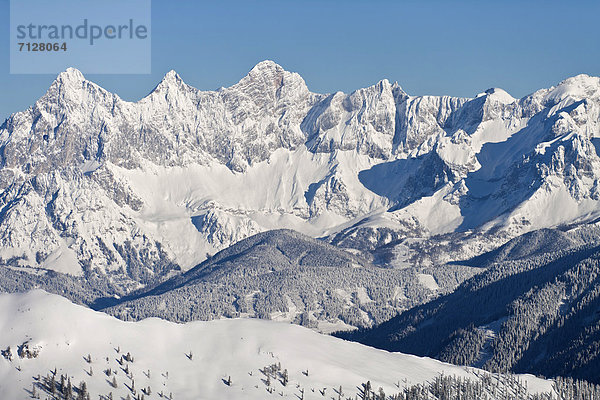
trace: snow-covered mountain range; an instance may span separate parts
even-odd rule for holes
[[[518,100],[500,89],[490,89],[470,99],[441,96],[411,96],[386,80],[352,93],[317,94],[310,91],[301,77],[270,61],[263,61],[232,87],[205,92],[189,86],[171,70],[148,96],[136,102],[127,102],[89,81],[75,68],[61,73],[42,98],[27,110],[11,115],[0,128],[0,258],[11,267],[39,267],[74,274],[106,274],[118,287],[134,288],[161,280],[180,270],[188,270],[213,253],[257,232],[287,227],[315,237],[325,237],[337,245],[371,251],[388,244],[387,266],[402,266],[428,238],[458,232],[466,238],[458,249],[441,257],[441,261],[477,255],[523,233],[540,228],[593,220],[600,215],[600,163],[595,144],[600,135],[600,78],[581,75],[570,78],[549,89],[543,89]]]

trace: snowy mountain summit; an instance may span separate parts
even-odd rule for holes
[[[88,80],[73,67],[60,74],[43,97],[27,110],[12,114],[0,128],[0,255],[3,263],[17,268],[39,267],[77,275],[108,276],[117,287],[134,288],[165,278],[180,269],[188,270],[211,254],[253,234],[270,229],[290,228],[315,237],[327,237],[337,244],[369,252],[391,242],[404,247],[403,241],[456,232],[477,235],[469,250],[474,255],[533,229],[594,220],[600,215],[600,163],[595,146],[600,135],[600,78],[580,75],[517,100],[501,89],[490,89],[470,99],[441,96],[411,96],[386,80],[352,93],[312,94],[299,74],[287,71],[272,61],[262,61],[234,86],[204,92],[187,85],[177,73],[170,70],[152,92],[138,102],[127,102]],[[401,262],[395,255],[388,261],[391,267]]]

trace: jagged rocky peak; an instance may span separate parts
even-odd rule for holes
[[[174,70],[172,69],[166,73],[162,80],[163,82],[166,81],[168,82],[173,81],[180,81],[181,79],[180,75]]]
[[[388,79],[382,79],[373,85],[362,89],[358,89],[349,95],[350,98],[363,97],[369,97],[376,101],[381,101],[382,99],[385,101],[393,100],[397,105],[411,97],[399,86],[398,82],[390,83]]]
[[[177,108],[179,111],[196,108],[193,104],[197,97],[202,95],[202,91],[186,84],[179,74],[173,70],[169,70],[155,88],[145,98],[140,101],[141,104],[153,103],[160,104],[164,104],[166,102],[169,108]]]
[[[47,94],[63,94],[73,92],[78,92],[84,89],[89,90],[89,88],[100,88],[99,86],[85,78],[81,71],[73,67],[69,67],[64,71],[60,73],[49,88]]]
[[[77,69],[70,67],[59,74],[49,87],[45,95],[39,100],[53,100],[56,96],[81,89],[87,81],[81,72]]]
[[[271,82],[277,87],[281,85],[283,77],[286,73],[289,74],[283,67],[276,63],[270,60],[265,60],[260,62],[252,68],[246,76],[241,81],[258,81],[263,80],[266,82]]]
[[[356,90],[349,94],[337,92],[322,99],[320,103],[312,109],[302,123],[302,128],[309,138],[307,143],[310,150],[317,153],[328,153],[337,150],[354,150],[361,154],[368,155],[375,158],[386,159],[392,155],[392,139],[395,129],[396,104],[408,97],[404,92],[398,92],[398,87],[393,87],[387,79],[383,79],[374,85]]]
[[[358,89],[348,95],[352,96],[356,94],[379,95],[384,93],[387,94],[395,93],[399,91],[406,94],[397,83],[391,84],[388,79],[383,79],[370,86],[364,88]]]
[[[374,87],[380,91],[389,90],[393,89],[392,88],[392,86],[390,83],[388,79],[382,79],[375,84]]]
[[[397,102],[399,102],[407,100],[410,96],[408,93],[406,93],[399,83],[396,81],[391,85],[391,89],[394,96],[397,100]]]
[[[240,80],[238,84],[234,85],[231,89],[239,89],[251,95],[266,94],[271,94],[277,97],[281,97],[292,94],[299,95],[308,95],[309,91],[304,80],[298,73],[286,71],[283,67],[270,60],[264,60],[253,67],[245,77]]]
[[[180,88],[183,86],[188,86],[183,80],[179,74],[175,70],[171,70],[166,73],[162,79],[152,92],[152,93],[156,92],[160,92],[166,90],[170,90]]]
[[[117,95],[108,91],[91,81],[86,79],[82,73],[77,69],[71,67],[60,73],[49,88],[44,96],[38,100],[37,105],[42,108],[47,108],[47,112],[52,113],[56,112],[61,113],[61,109],[67,102],[73,107],[77,107],[81,105],[92,107],[100,102],[107,101],[113,102],[119,99]]]
[[[371,86],[364,88],[359,89],[346,96],[352,104],[353,108],[362,108],[365,101],[389,101],[392,97],[392,86],[387,79],[384,79]]]
[[[77,68],[69,67],[64,71],[59,74],[55,81],[56,82],[61,84],[74,83],[80,83],[86,80],[83,74]]]

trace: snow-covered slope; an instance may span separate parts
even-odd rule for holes
[[[475,235],[467,255],[491,249],[529,230],[594,219],[599,213],[600,162],[594,144],[599,137],[600,79],[582,74],[518,100],[500,89],[491,89],[471,99],[409,95],[386,80],[349,94],[320,95],[310,92],[302,78],[269,60],[257,64],[238,84],[205,93],[189,86],[172,70],[149,95],[137,102],[127,102],[86,79],[74,68],[61,73],[45,95],[27,110],[11,115],[0,128],[0,258],[13,266],[30,265],[76,274],[104,274],[121,287],[144,285],[194,266],[211,254],[259,231],[287,227],[315,237],[328,236],[338,244],[370,250],[392,242],[454,232],[493,232],[492,236]]]
[[[114,399],[132,396],[132,385],[140,396],[149,386],[151,395],[145,394],[146,399],[160,398],[159,393],[177,399],[232,399],[299,398],[304,389],[304,399],[338,398],[336,391],[341,386],[345,397],[358,394],[358,386],[370,379],[374,391],[381,387],[389,394],[397,393],[403,386],[429,381],[439,374],[479,379],[481,371],[453,366],[430,359],[383,351],[319,334],[295,325],[255,320],[227,320],[207,322],[196,322],[180,325],[156,319],[150,319],[135,323],[124,322],[80,306],[73,305],[63,298],[40,291],[24,294],[0,295],[0,348],[6,350],[9,345],[12,357],[5,350],[0,358],[0,398],[5,399],[19,399],[29,397],[33,388],[44,398],[45,379],[55,371],[57,384],[65,374],[76,388],[84,380],[92,399],[112,393]],[[551,383],[531,376],[520,376],[528,383],[529,392],[552,391]],[[264,368],[281,364],[281,371],[288,370],[289,381],[285,387],[278,379],[268,378]],[[129,353],[134,361],[125,361],[122,357]],[[266,390],[273,387],[273,394]]]

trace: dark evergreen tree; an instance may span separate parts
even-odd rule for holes
[[[289,380],[288,371],[287,369],[284,369],[282,376],[282,382],[283,386],[287,386]]]
[[[65,393],[65,399],[67,400],[71,400],[73,397],[73,390],[71,382],[70,377],[68,379],[66,388]]]

